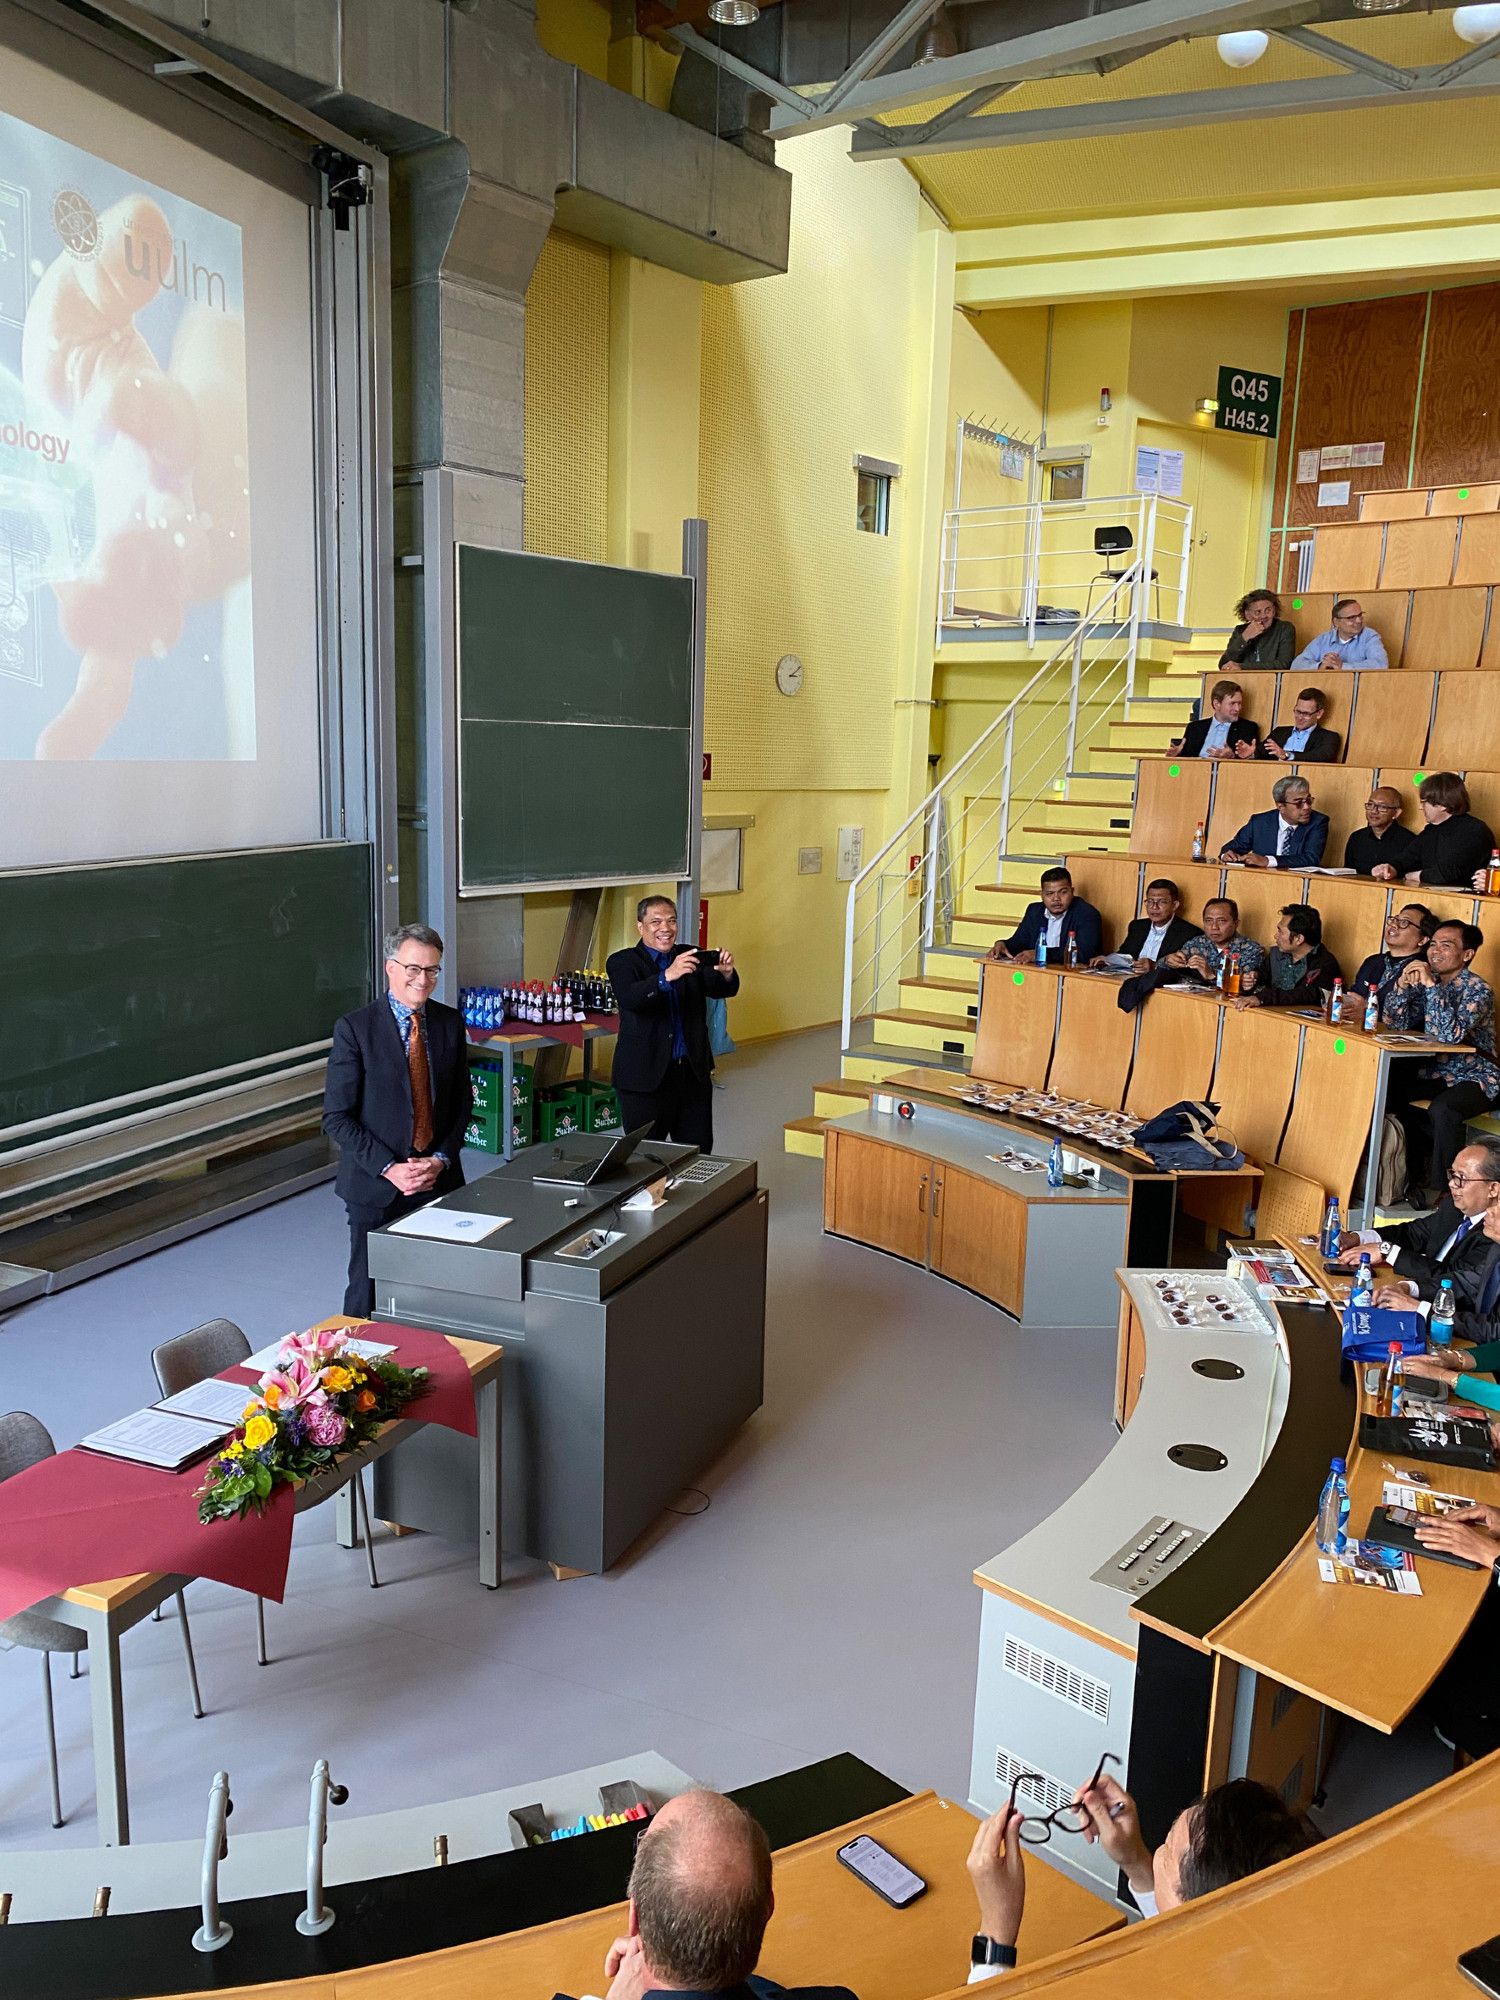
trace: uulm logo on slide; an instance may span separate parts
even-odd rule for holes
[[[192,261],[188,243],[174,236],[169,260],[159,242],[148,241],[127,227],[123,240],[124,263],[131,276],[154,281],[161,290],[176,293],[186,300],[220,312],[228,311],[226,284],[223,273]],[[80,191],[72,187],[59,189],[53,201],[52,218],[58,235],[69,254],[82,262],[96,258],[100,242],[99,218],[90,200]]]

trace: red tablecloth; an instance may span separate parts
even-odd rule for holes
[[[284,1594],[294,1514],[294,1489],[278,1484],[264,1511],[205,1525],[197,1519],[197,1496],[208,1458],[174,1474],[74,1449],[56,1455],[0,1484],[0,1619],[71,1587],[146,1572],[210,1578],[280,1602]],[[474,1393],[468,1365],[448,1340],[429,1330],[377,1321],[353,1334],[394,1344],[399,1364],[430,1369],[428,1390],[409,1407],[409,1417],[474,1436],[477,1430]],[[252,1386],[259,1377],[252,1371],[232,1368],[225,1377]]]
[[[480,1050],[505,1040],[519,1040],[529,1037],[541,1037],[580,1048],[584,1046],[586,1028],[602,1029],[608,1033],[618,1033],[618,1016],[595,1013],[588,1013],[583,1022],[533,1023],[509,1019],[499,1028],[490,1030],[469,1028],[467,1034],[470,1047]]]

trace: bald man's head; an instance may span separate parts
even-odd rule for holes
[[[698,1991],[719,1991],[743,1983],[755,1969],[773,1905],[770,1854],[766,1836],[755,1820],[722,1794],[695,1789],[664,1804],[641,1838],[629,1886],[642,1947],[651,1971],[665,1986]]]

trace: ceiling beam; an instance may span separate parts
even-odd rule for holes
[[[1358,74],[1345,74],[1260,85],[1173,93],[1130,99],[1092,101],[1035,110],[968,118],[931,138],[887,126],[878,141],[856,132],[849,151],[852,159],[905,157],[1007,147],[1049,141],[1118,136],[1320,112],[1392,106],[1394,95],[1388,86]],[[1400,94],[1401,104],[1441,102],[1500,90],[1500,65],[1486,65],[1442,87],[1433,68],[1416,71],[1413,86]]]
[[[1361,72],[1385,83],[1390,90],[1409,91],[1417,81],[1417,72],[1389,64],[1376,57],[1305,28],[1295,26],[1274,31],[1278,39],[1330,63],[1347,72]]]
[[[863,81],[830,113],[825,98],[810,117],[787,109],[772,116],[771,136],[780,139],[970,91],[988,83],[997,84],[1051,77],[1069,64],[1112,56],[1145,44],[1196,34],[1216,34],[1237,27],[1300,22],[1319,11],[1315,0],[1280,6],[1261,0],[1129,0],[1129,4],[914,68]]]
[[[1476,47],[1439,69],[1433,76],[1432,81],[1436,86],[1444,88],[1473,71],[1500,58],[1500,40],[1493,39]]]
[[[817,107],[820,114],[828,118],[844,103],[859,84],[883,70],[892,57],[928,21],[944,0],[906,0],[906,4],[850,63],[828,94],[820,100]]]

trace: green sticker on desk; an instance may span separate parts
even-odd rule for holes
[[[1181,774],[1181,768],[1179,764],[1173,764],[1169,766],[1169,775],[1177,779]]]
[[[1019,987],[1024,985],[1025,975],[1022,971],[1016,971],[1012,973],[1013,984]]]
[[[1300,610],[1304,608],[1304,600],[1300,598],[1291,599],[1292,609]]]
[[[1347,1049],[1347,1041],[1342,1037],[1338,1037],[1335,1041],[1334,1046],[1335,1052],[1341,1054],[1345,1053]]]
[[[1458,491],[1458,497],[1461,499],[1467,499],[1469,496],[1470,489],[1461,487]]]
[[[1420,771],[1416,771],[1412,775],[1414,785],[1419,786],[1424,782],[1426,774]]]

